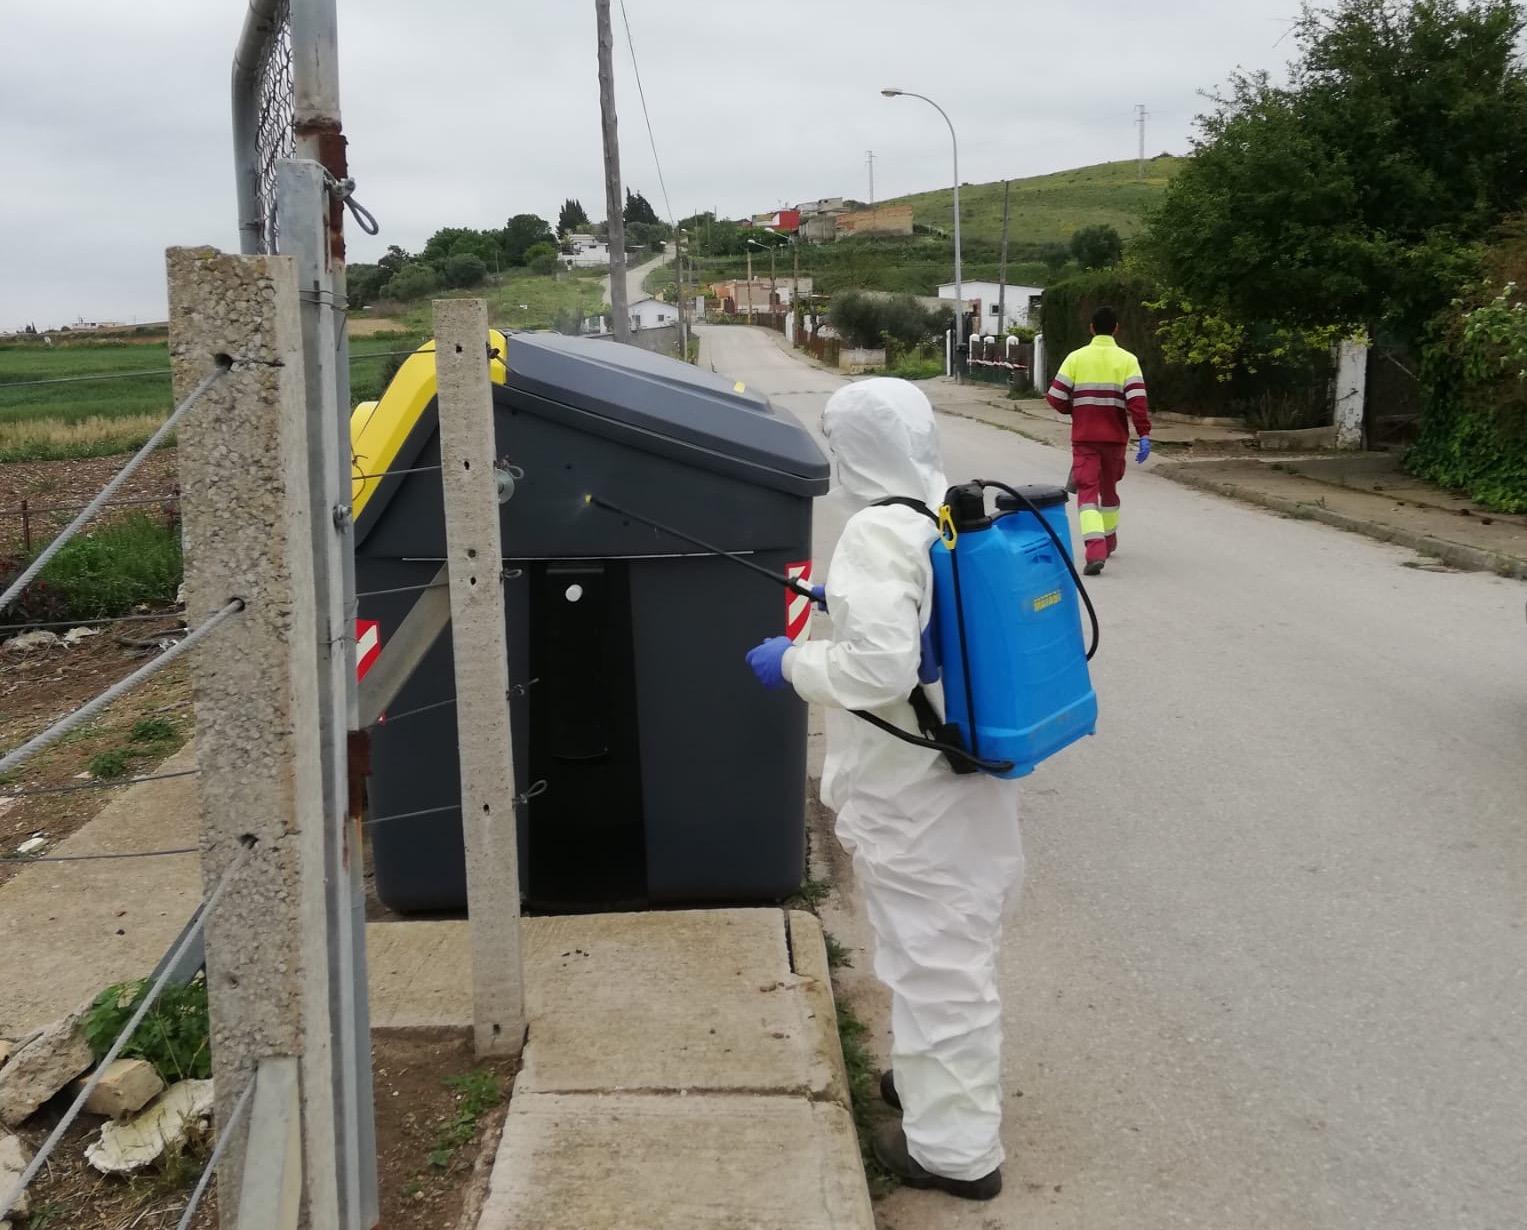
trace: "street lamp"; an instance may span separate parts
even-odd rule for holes
[[[897,88],[885,88],[880,93],[889,98],[904,96],[917,98],[934,107],[944,119],[950,131],[953,150],[954,265],[956,309],[956,327],[955,334],[956,352],[963,339],[963,307],[961,245],[958,156],[957,138],[954,127],[947,113],[936,102],[924,95]],[[955,371],[958,375],[958,363]]]
[[[770,261],[770,309],[771,321],[776,317],[776,311],[775,300],[777,296],[775,267],[775,245],[765,245],[748,237],[746,244],[769,251]],[[751,253],[748,252],[750,324],[751,322],[751,287],[752,283],[751,266]],[[763,228],[770,234],[778,237],[778,233],[769,228]]]

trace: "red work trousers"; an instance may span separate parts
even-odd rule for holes
[[[1085,546],[1085,558],[1089,562],[1106,560],[1116,549],[1120,509],[1117,487],[1126,470],[1126,443],[1073,443],[1073,461],[1072,476],[1077,492],[1080,527]]]

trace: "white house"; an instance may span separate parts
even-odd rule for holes
[[[637,331],[648,328],[654,328],[677,323],[679,316],[677,305],[664,302],[651,297],[645,297],[630,304],[629,308],[632,330]]]
[[[1031,320],[1031,308],[1036,307],[1043,288],[1011,284],[1007,284],[1005,292],[1005,316],[1000,320],[998,314],[1000,285],[992,281],[964,281],[961,288],[967,306],[979,313],[982,334],[1001,335],[1010,327],[1037,327],[1037,317]],[[955,284],[949,283],[939,286],[939,299],[955,301]]]
[[[610,264],[610,255],[608,245],[598,242],[592,234],[575,233],[567,236],[567,243],[573,250],[571,254],[563,254],[560,259],[566,268],[587,268]]]

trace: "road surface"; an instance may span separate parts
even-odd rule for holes
[[[644,279],[653,270],[671,258],[666,255],[658,256],[647,259],[643,254],[635,254],[641,263],[634,266],[628,265],[626,276],[627,298],[628,306],[647,296],[643,286]],[[602,288],[605,304],[611,303],[611,275],[607,273],[602,279]],[[633,254],[628,252],[628,263]]]
[[[1041,767],[1023,789],[1028,881],[1003,951],[1006,1191],[990,1206],[902,1190],[880,1205],[881,1225],[899,1230],[976,1227],[1382,1227],[1386,1229],[1527,1226],[1527,586],[1487,576],[1422,570],[1406,551],[1197,493],[1133,468],[1123,488],[1122,552],[1091,586],[1103,625],[1094,677],[1102,712],[1098,736]],[[796,361],[762,330],[707,329],[703,362],[772,396],[813,428],[839,377]],[[949,476],[1063,481],[1064,453],[967,419],[940,418]],[[819,501],[816,556],[826,562],[844,516],[835,499]]]

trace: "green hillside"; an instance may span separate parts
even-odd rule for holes
[[[1155,200],[1186,160],[1165,154],[1146,162],[1146,180],[1139,181],[1136,161],[1104,163],[1011,182],[1011,237],[1016,243],[1066,242],[1078,228],[1095,224],[1110,224],[1127,237],[1139,229],[1145,209]],[[1000,240],[1003,192],[1002,181],[961,185],[962,227],[964,240]],[[946,229],[952,225],[951,192],[948,188],[896,198],[882,204],[911,203],[916,223]]]

